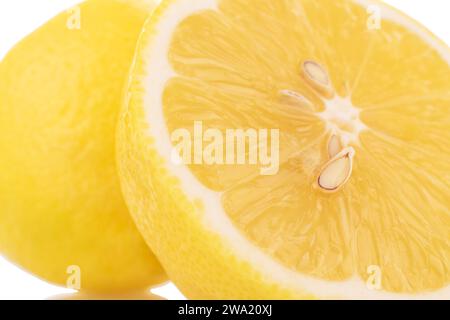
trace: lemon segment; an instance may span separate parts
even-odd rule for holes
[[[414,21],[382,3],[374,1],[354,1],[260,0],[251,8],[245,0],[201,0],[190,6],[185,0],[164,1],[142,35],[119,128],[119,168],[125,195],[141,231],[175,283],[191,298],[297,298],[326,297],[362,298],[449,298],[450,234],[450,150],[448,145],[450,121],[450,52],[447,47]],[[195,121],[224,132],[231,128],[279,129],[279,171],[271,176],[261,175],[256,164],[174,164],[171,159],[173,144],[171,133],[182,127],[193,133]],[[367,25],[367,6],[375,4],[382,10],[381,29],[371,30]],[[332,135],[337,135],[347,158],[331,160],[329,144]],[[326,172],[328,192],[321,191],[320,182]],[[379,286],[370,285],[374,275],[379,277]]]

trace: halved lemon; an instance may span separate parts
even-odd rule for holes
[[[170,0],[162,3],[142,34],[133,70],[118,135],[120,171],[125,196],[142,233],[172,279],[188,298],[450,298],[450,66],[450,49],[418,23],[380,2],[364,0],[254,0]],[[173,135],[180,130],[191,136],[192,145],[211,147],[213,134],[204,136],[210,128],[226,135],[227,130],[243,130],[245,138],[244,161],[208,161],[198,149],[185,149],[176,162],[173,150],[180,151]],[[267,145],[279,145],[266,154],[272,161],[274,170],[264,172],[264,161],[251,161],[252,133],[266,133]],[[216,148],[212,150],[226,158],[227,148]]]

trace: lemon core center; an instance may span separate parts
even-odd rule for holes
[[[360,119],[360,109],[354,106],[350,98],[344,98],[337,96],[325,101],[325,110],[318,115],[324,120],[330,130],[341,137],[342,141],[346,146],[352,143],[357,144],[359,143],[359,134],[368,128]]]

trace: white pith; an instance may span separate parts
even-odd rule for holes
[[[326,281],[297,273],[279,263],[245,238],[234,226],[222,207],[221,202],[221,194],[204,187],[195,177],[187,166],[181,165],[171,162],[172,150],[172,144],[170,134],[163,114],[162,101],[162,94],[168,80],[176,75],[167,58],[172,34],[179,23],[187,17],[199,11],[206,10],[218,10],[218,0],[203,0],[199,1],[185,0],[178,0],[169,4],[160,17],[155,27],[154,33],[143,55],[146,63],[146,75],[143,81],[146,92],[144,101],[147,120],[150,124],[149,135],[155,138],[154,146],[159,155],[165,159],[168,171],[179,180],[186,195],[192,200],[200,199],[204,205],[205,211],[203,223],[208,230],[221,236],[226,246],[232,250],[238,258],[249,263],[271,283],[276,283],[290,290],[302,293],[309,292],[322,298],[330,297],[368,299],[441,299],[450,297],[450,286],[435,292],[417,295],[396,294],[380,291],[373,291],[368,289],[364,280],[355,275],[352,279],[339,282]],[[438,51],[450,65],[450,56],[445,46],[407,18],[399,14],[394,10],[386,6],[382,6],[382,17],[387,20],[391,20],[412,30]],[[349,100],[336,98],[327,102],[327,109],[321,115],[332,127],[334,122],[332,118],[344,115],[344,120],[348,120],[348,115],[357,112]],[[358,119],[355,128],[355,132],[344,132],[338,127],[331,128],[337,130],[342,134],[344,139],[354,142],[360,132],[366,128]],[[372,0],[352,0],[365,7],[372,4],[380,5],[380,3]],[[332,105],[341,108],[337,114],[328,107]],[[350,117],[351,122],[356,118]]]
[[[343,145],[358,144],[359,142],[359,134],[363,131],[367,129],[366,125],[360,120],[360,110],[352,105],[351,98],[342,98],[336,95],[333,99],[328,100],[324,98],[325,106],[325,110],[318,114],[324,121],[330,131],[339,136],[343,144]]]

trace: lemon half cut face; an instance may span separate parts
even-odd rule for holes
[[[450,131],[450,52],[447,46],[410,18],[378,1],[324,0],[254,0],[251,6],[244,0],[203,0],[193,3],[183,0],[169,0],[162,3],[142,34],[128,89],[128,99],[122,113],[118,136],[120,172],[126,197],[141,231],[173,280],[189,298],[449,298],[450,264]],[[174,163],[171,157],[175,145],[170,135],[181,128],[191,131],[195,122],[222,132],[231,129],[279,129],[279,169],[274,175],[262,175],[259,166],[252,164],[210,164]],[[373,8],[378,8],[380,22],[374,23]],[[245,156],[250,154],[249,138]]]

